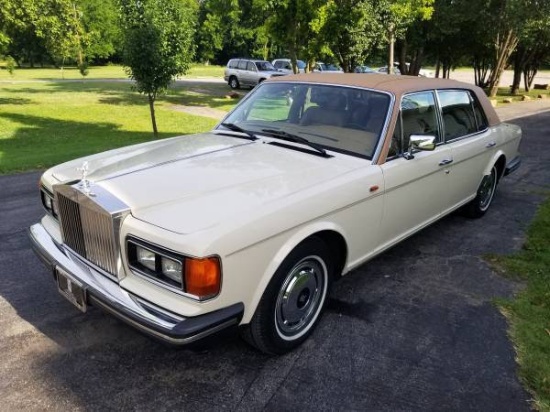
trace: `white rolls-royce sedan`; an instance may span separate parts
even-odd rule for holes
[[[47,214],[29,230],[34,249],[52,273],[62,295],[84,312],[90,305],[99,307],[147,334],[173,344],[184,344],[237,325],[247,341],[266,353],[282,354],[300,345],[319,322],[332,282],[385,250],[456,209],[475,219],[484,215],[490,206],[499,181],[520,166],[518,147],[522,132],[517,126],[501,123],[481,88],[455,81],[402,76],[310,73],[269,79],[255,88],[211,132],[160,140],[89,156],[51,168],[42,175],[40,195]]]

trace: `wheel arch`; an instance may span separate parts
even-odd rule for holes
[[[348,256],[348,247],[345,235],[343,230],[332,223],[328,224],[318,224],[298,231],[285,241],[274,255],[261,277],[253,294],[248,307],[245,307],[245,313],[242,322],[245,324],[249,322],[252,317],[263,294],[276,271],[290,253],[302,243],[310,239],[315,237],[319,238],[326,243],[333,256],[335,256],[334,271],[335,276],[333,281],[340,277],[345,267]]]
[[[500,179],[504,174],[505,169],[506,165],[506,157],[504,153],[505,152],[499,151],[494,154],[483,173],[485,175],[491,174],[490,173],[493,166],[496,166],[497,170],[497,177],[500,181]]]
[[[497,177],[499,181],[504,175],[506,167],[506,159],[505,155],[501,153],[497,160],[496,159],[495,165],[497,169]]]

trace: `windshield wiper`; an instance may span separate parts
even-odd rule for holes
[[[246,139],[254,141],[258,139],[256,135],[252,132],[244,129],[237,125],[233,123],[221,123],[221,125],[228,129],[232,131],[239,132],[247,135]]]
[[[319,152],[323,157],[331,157],[322,146],[308,140],[298,135],[289,133],[285,131],[274,129],[262,129],[262,132],[266,133],[276,138],[280,138],[280,139],[293,142],[300,143],[308,146]]]

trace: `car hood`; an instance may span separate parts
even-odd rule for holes
[[[211,228],[233,217],[257,213],[263,206],[311,189],[365,164],[365,160],[341,156],[327,158],[270,144],[268,140],[249,141],[225,134],[214,133],[184,136],[126,148],[66,164],[53,170],[53,176],[60,181],[71,181],[81,177],[75,168],[87,159],[89,170],[88,179],[94,184],[102,186],[129,206],[133,217],[177,233],[186,234]]]

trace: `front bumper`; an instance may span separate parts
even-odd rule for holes
[[[85,288],[87,304],[99,307],[146,334],[173,345],[184,345],[200,339],[226,328],[239,324],[244,311],[244,306],[241,302],[222,309],[194,317],[184,317],[171,313],[124,290],[115,282],[105,276],[82,260],[76,255],[53,240],[42,224],[35,224],[28,229],[33,249],[52,273],[56,277],[56,268],[60,268]]]

